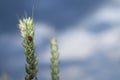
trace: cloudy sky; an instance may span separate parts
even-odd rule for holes
[[[50,58],[51,57],[50,50],[50,40],[53,35],[56,36],[59,48],[60,59],[60,64],[59,68],[60,72],[59,77],[60,75],[60,80],[120,80],[120,0],[0,0],[0,79],[3,74],[7,74],[9,76],[9,80],[24,80],[25,74],[25,69],[24,69],[26,61],[25,62],[24,49],[22,45],[21,46],[22,40],[18,27],[18,20],[24,17],[27,12],[27,16],[32,16],[32,11],[34,12],[35,32],[35,39],[36,51],[39,63],[38,68],[39,66],[39,71],[38,76],[39,80],[51,80],[50,69],[50,63],[51,65]]]

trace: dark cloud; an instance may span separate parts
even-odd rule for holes
[[[58,1],[54,0],[43,0],[39,1],[36,5],[38,6],[35,6],[35,15],[36,19],[41,21],[46,22],[55,26],[57,30],[58,29],[65,29],[65,27],[70,25],[73,24],[75,24],[79,19],[79,21],[83,19],[88,15],[92,14],[95,10],[101,6],[102,6],[103,2],[104,4],[106,0],[56,0]]]
[[[30,1],[24,0],[19,0],[21,1],[15,0],[10,1],[8,0],[1,0],[0,3],[0,33],[12,31],[16,31],[17,30],[16,26],[17,28],[18,21],[17,17],[21,17],[20,18],[24,16],[26,11],[30,17],[32,14],[32,9],[34,5],[34,10],[35,20],[47,23],[54,25],[56,29],[65,29],[65,25],[66,26],[76,23],[79,20],[81,20],[87,16],[85,15],[89,15],[94,12],[94,10],[98,7],[102,5],[103,2],[104,4],[106,0],[39,0],[28,0]]]
[[[26,3],[25,0],[11,0],[13,1],[5,0],[1,0],[0,3],[0,33],[2,33],[6,32],[6,33],[10,31],[13,31],[18,28],[15,27],[17,27],[18,21],[17,17],[19,16],[23,16],[24,14],[25,9],[26,11],[26,6],[25,8]]]

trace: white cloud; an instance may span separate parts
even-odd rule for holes
[[[51,38],[51,37],[54,33],[54,29],[49,25],[42,23],[37,22],[35,26],[35,38],[36,44],[37,46],[43,42],[46,38]]]
[[[59,45],[60,57],[62,59],[71,59],[69,60],[75,59],[79,59],[83,58],[82,59],[88,56],[90,56],[91,52],[93,52],[96,45],[95,36],[88,32],[87,31],[78,29],[75,30],[71,29],[73,30],[68,30],[68,31],[63,34],[65,35],[61,35],[58,40],[60,41],[57,43],[61,45]]]
[[[120,8],[118,8],[110,6],[103,6],[105,7],[101,7],[94,16],[95,16],[95,20],[102,21],[104,21],[114,23],[118,22],[120,19]]]
[[[100,8],[95,11],[97,12],[95,12],[89,16],[87,16],[81,23],[77,23],[79,24],[77,25],[85,28],[89,27],[93,27],[89,25],[93,24],[97,24],[104,23],[106,22],[110,24],[114,27],[118,27],[120,24],[120,5],[118,6],[115,5],[115,6],[111,4],[111,2],[114,3],[111,1],[109,2],[105,5],[101,6]],[[117,3],[117,0],[113,1],[116,3]],[[118,3],[120,3],[119,1]]]
[[[45,50],[41,53],[43,54],[38,54],[37,59],[38,57],[39,63],[45,64],[49,64],[50,62],[51,55],[50,50],[50,48],[47,48],[50,47],[49,45],[46,49],[43,49]]]
[[[112,45],[115,45],[119,35],[117,29],[113,30],[115,29],[111,29],[107,31],[102,32],[104,33],[96,34],[92,34],[84,30],[77,30],[73,31],[75,30],[67,31],[70,32],[66,34],[61,36],[59,39],[60,43],[60,48],[59,48],[61,60],[62,59],[75,60],[84,59],[88,57],[94,53],[95,53],[96,50],[101,49],[101,50],[104,49],[102,50],[106,49],[110,49],[115,46]]]
[[[107,49],[108,48],[109,49],[114,47],[112,46],[115,46],[118,40],[119,36],[119,31],[118,27],[114,27],[116,28],[112,28],[97,35],[97,38],[99,46],[103,49]]]
[[[61,69],[60,70],[60,79],[63,80],[79,80],[82,75],[83,77],[84,72],[81,70],[80,66],[68,66],[70,67],[65,67]]]
[[[109,50],[114,49],[118,44],[119,40],[120,28],[119,29],[120,23],[119,25],[120,17],[120,12],[119,8],[112,7],[111,5],[105,5],[98,10],[92,15],[86,19],[81,23],[79,23],[76,25],[73,26],[78,26],[76,27],[78,28],[74,27],[70,29],[69,29],[61,34],[57,34],[58,43],[59,47],[60,56],[60,60],[76,60],[85,59],[94,54],[97,50],[99,51],[101,50],[109,52]],[[98,24],[103,22],[107,22],[111,24],[112,28],[109,29],[102,32],[98,34],[94,34],[86,30],[87,27],[91,27],[90,24]],[[47,48],[44,53],[44,58],[47,62],[49,59],[50,53],[50,49]],[[80,28],[81,27],[83,28]]]
[[[98,50],[101,51],[99,50],[105,51],[110,50],[117,46],[119,38],[119,32],[118,27],[114,27],[116,28],[112,28],[108,30],[98,34],[93,34],[89,32],[84,29],[80,28],[82,29],[71,29],[67,31],[62,34],[57,36],[59,38],[57,38],[59,49],[60,56],[60,60],[70,60],[68,61],[77,60],[85,59],[92,55]],[[51,56],[50,51],[50,44],[45,50],[41,56],[40,58],[39,56],[40,62],[46,63],[50,62],[49,63],[51,62],[49,61]],[[44,61],[41,61],[42,60]]]

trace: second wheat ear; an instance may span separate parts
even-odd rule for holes
[[[58,77],[59,72],[59,68],[58,70],[59,65],[59,61],[58,58],[59,60],[59,55],[58,51],[57,42],[55,37],[53,37],[51,41],[51,52],[52,56],[51,61],[52,62],[51,67],[51,76],[52,80],[59,80],[59,75]]]
[[[37,77],[38,68],[37,67],[38,62],[36,57],[37,57],[35,52],[34,41],[34,24],[33,19],[29,17],[30,18],[24,18],[20,20],[19,21],[19,27],[21,34],[21,35],[23,39],[23,44],[25,51],[26,63],[27,61],[26,67],[25,65],[26,73],[25,80],[38,80]]]

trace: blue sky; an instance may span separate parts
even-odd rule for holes
[[[119,51],[120,45],[119,43],[120,39],[120,1],[118,0],[62,0],[26,0],[22,0],[18,1],[14,0],[11,1],[7,0],[1,0],[0,3],[0,80],[2,75],[3,74],[5,73],[9,76],[10,80],[24,80],[25,72],[24,66],[25,62],[24,49],[22,45],[21,46],[22,40],[18,27],[18,18],[21,18],[25,16],[26,11],[28,16],[32,16],[32,9],[34,5],[35,34],[35,35],[36,52],[38,56],[39,64],[39,70],[38,76],[39,80],[47,80],[51,79],[50,74],[50,56],[51,58],[50,49],[50,38],[54,35],[56,35],[58,43],[60,56],[60,72],[59,77],[60,75],[60,80],[112,80],[119,80],[120,78],[120,49]]]

